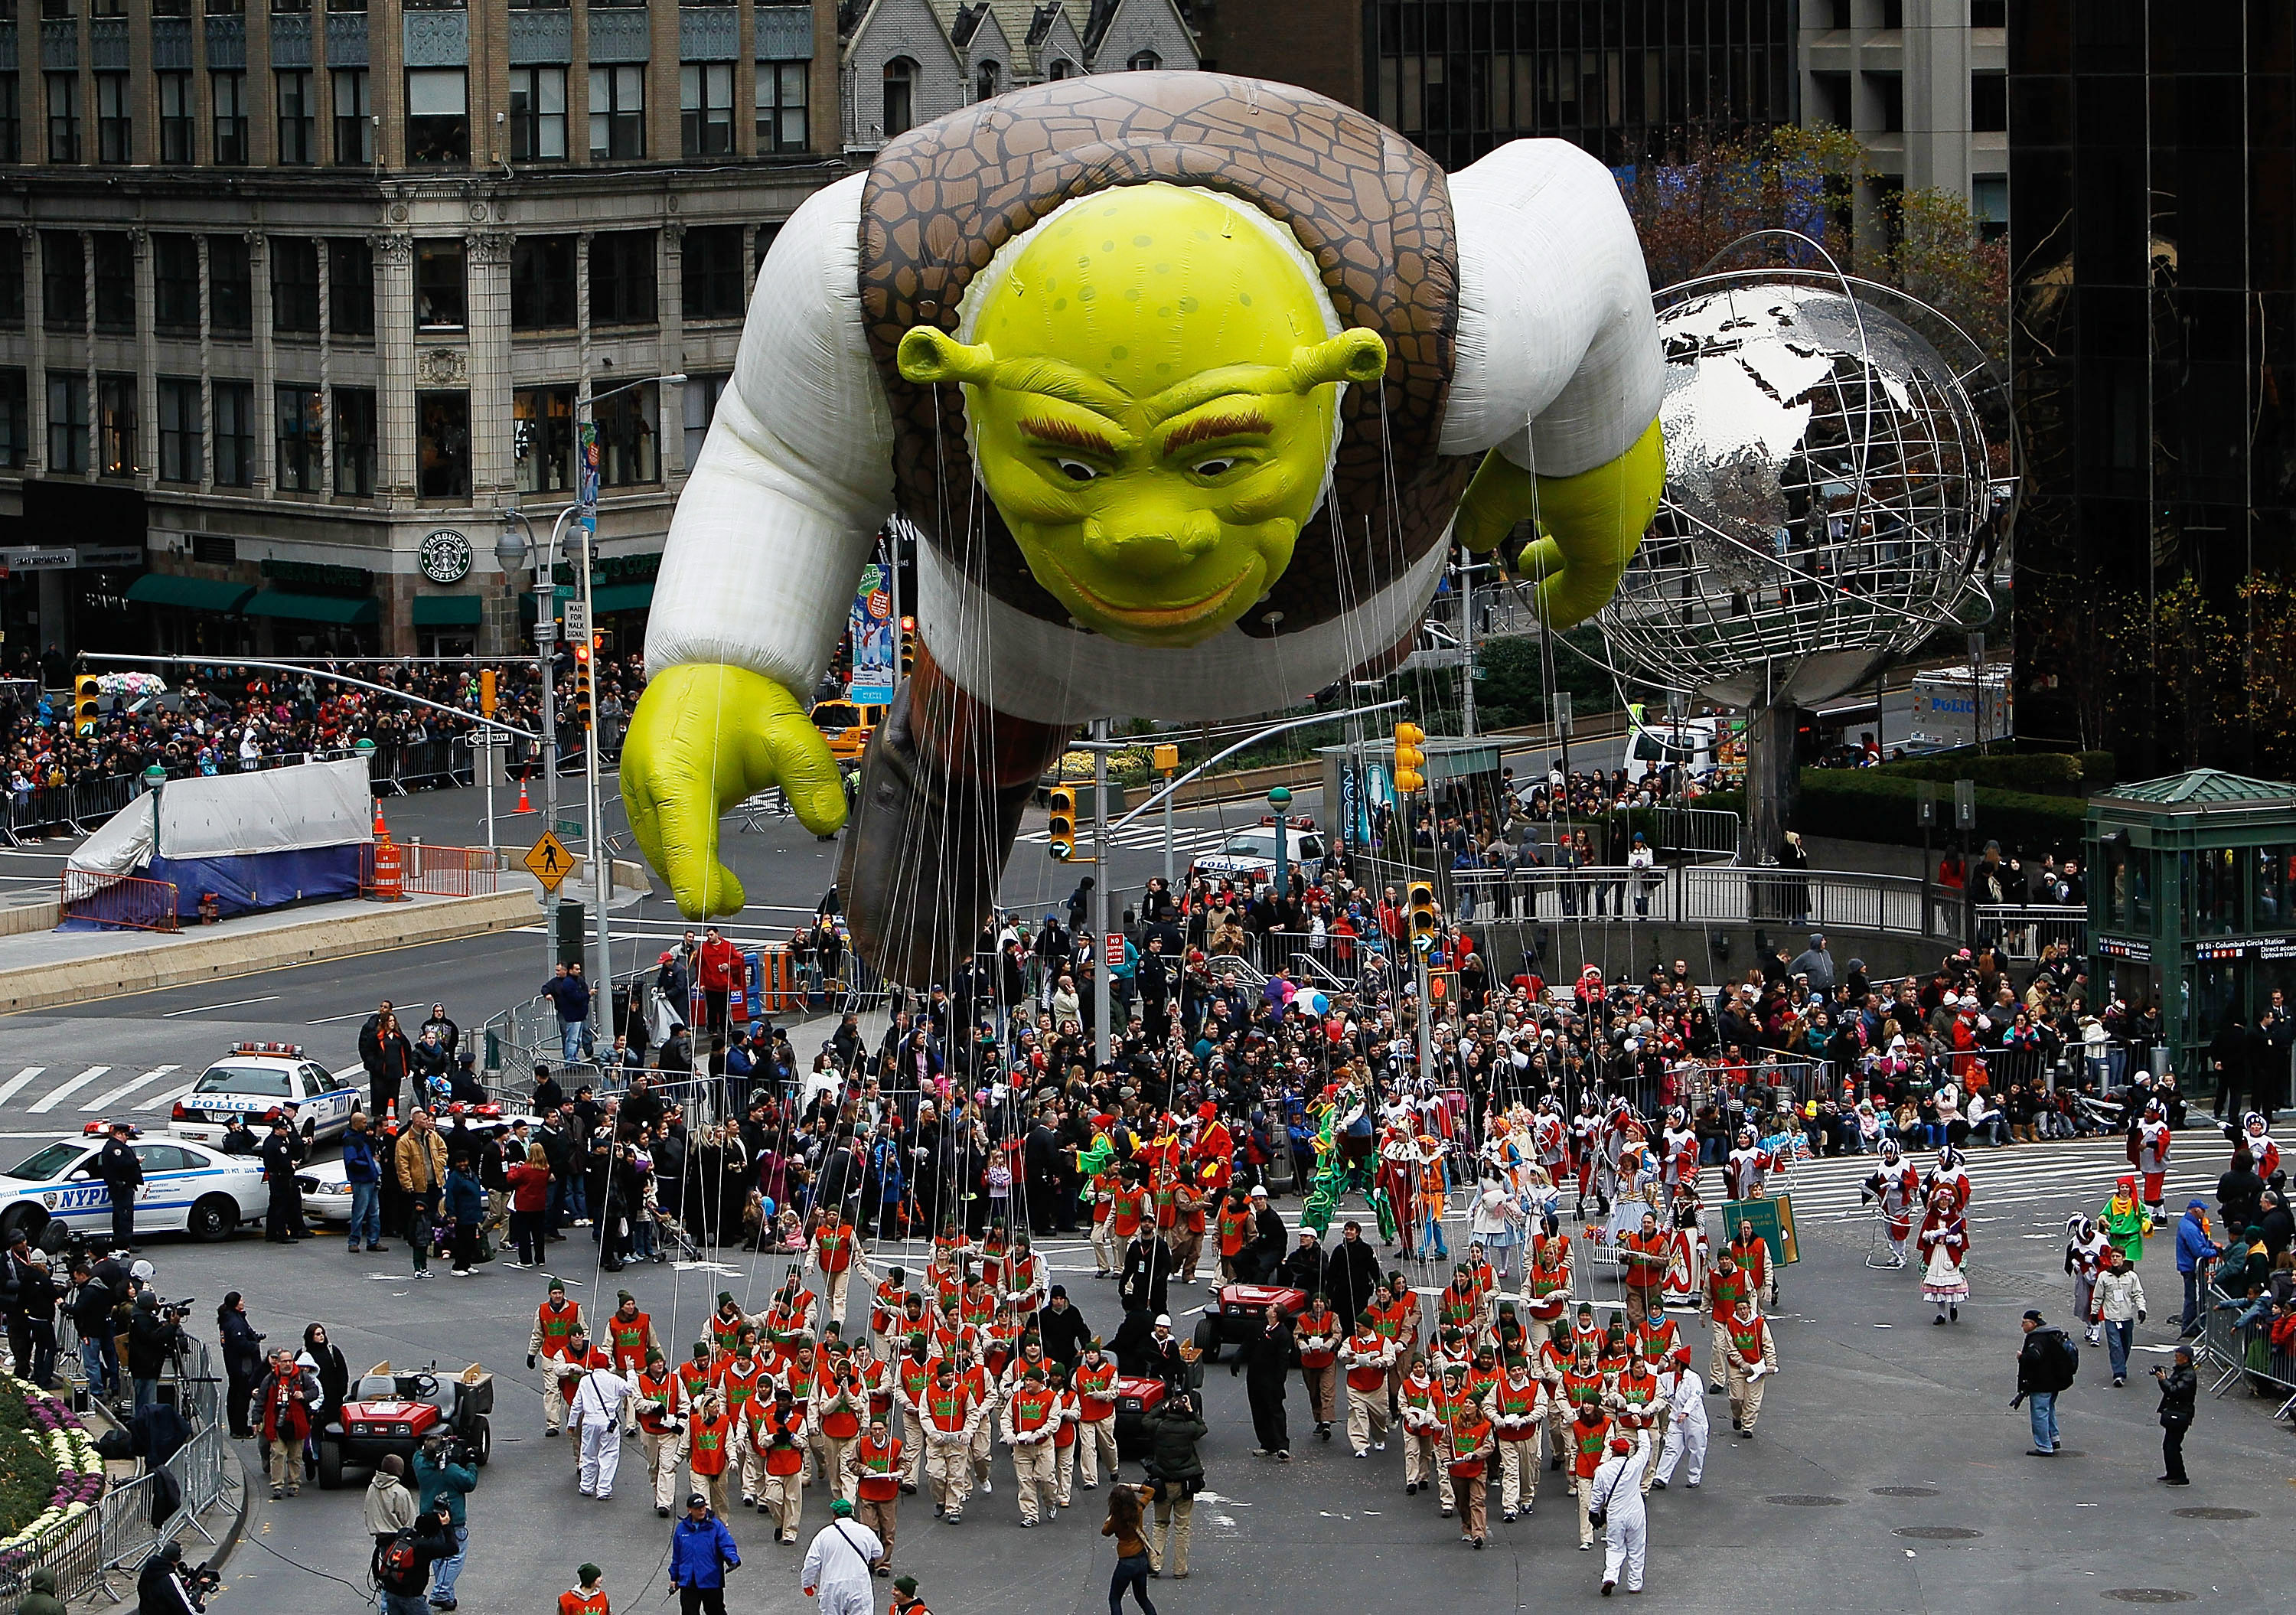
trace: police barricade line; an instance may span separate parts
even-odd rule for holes
[[[2250,1306],[2244,1298],[2235,1300],[2217,1286],[2212,1276],[2206,1286],[2207,1306],[2203,1333],[2204,1357],[2220,1373],[2210,1388],[2212,1395],[2223,1396],[2238,1379],[2247,1378],[2253,1394],[2283,1398],[2273,1417],[2286,1417],[2296,1406],[2296,1350],[2274,1346],[2263,1316],[2244,1324],[2239,1320]]]
[[[2087,910],[2085,905],[1977,905],[1974,911],[1980,939],[1998,943],[2012,960],[2025,963],[2037,961],[2045,948],[2058,944],[2067,945],[2077,954],[2086,954]]]

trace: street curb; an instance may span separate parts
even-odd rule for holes
[[[535,923],[540,912],[530,888],[480,897],[442,899],[409,907],[378,903],[370,914],[267,926],[231,934],[207,935],[195,931],[165,942],[142,938],[118,951],[0,971],[0,1014],[54,1007],[359,955],[379,949],[461,939]]]
[[[245,1536],[255,1506],[256,1489],[236,1442],[228,1445],[233,1461],[239,1467],[242,1500],[236,1517],[226,1533],[217,1545],[213,1554],[207,1562],[219,1571],[227,1563],[241,1539]]]

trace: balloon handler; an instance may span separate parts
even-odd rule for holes
[[[733,379],[679,504],[658,581],[645,655],[652,676],[629,726],[621,777],[636,839],[689,917],[735,913],[744,893],[718,857],[719,815],[746,796],[778,784],[806,826],[828,834],[847,816],[836,766],[803,702],[830,660],[878,532],[896,513],[918,534],[919,654],[869,749],[839,878],[854,945],[893,981],[922,987],[969,955],[1036,783],[1086,720],[1119,715],[1213,722],[1300,703],[1351,671],[1379,672],[1406,652],[1456,537],[1479,553],[1536,520],[1520,563],[1554,626],[1578,623],[1607,600],[1655,508],[1663,480],[1660,354],[1639,245],[1611,174],[1566,142],[1518,141],[1448,177],[1406,140],[1360,114],[1295,87],[1211,74],[1139,72],[1044,83],[969,107],[890,142],[870,168],[817,193],[786,223],[760,273]]]

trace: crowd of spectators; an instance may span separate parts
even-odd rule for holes
[[[364,741],[395,750],[465,734],[469,721],[335,681],[324,670],[287,673],[218,662],[170,672],[165,694],[141,698],[122,689],[102,694],[94,734],[78,734],[69,675],[60,685],[37,676],[44,669],[20,663],[18,678],[0,686],[0,757],[4,757],[8,791],[20,808],[37,791],[138,775],[155,763],[176,777],[276,766],[282,759],[339,751]],[[478,665],[408,661],[342,664],[343,673],[475,713],[480,704]],[[597,717],[611,755],[644,682],[642,660],[635,655],[603,658],[597,667]],[[533,729],[539,726],[539,680],[532,666],[514,662],[497,668],[497,716]],[[579,744],[571,719],[573,685],[571,656],[562,646],[555,668],[562,748]]]

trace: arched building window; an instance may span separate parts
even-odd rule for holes
[[[884,138],[889,141],[908,131],[914,124],[914,94],[919,66],[907,57],[897,57],[888,61],[884,68],[882,128]]]

